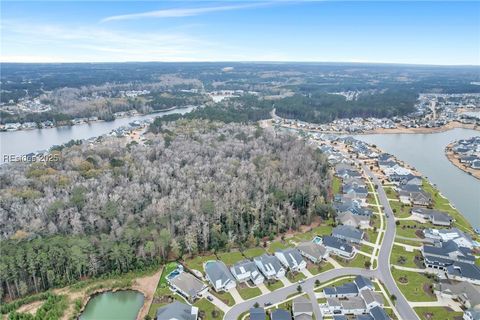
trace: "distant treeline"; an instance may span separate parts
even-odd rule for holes
[[[361,95],[358,99],[349,101],[343,96],[335,94],[317,93],[315,92],[308,95],[303,95],[297,94],[291,97],[288,97],[275,102],[276,114],[282,117],[317,123],[326,123],[339,118],[368,117],[389,117],[407,114],[416,110],[414,106],[417,99],[417,93],[410,91],[400,91],[388,90],[383,93]]]

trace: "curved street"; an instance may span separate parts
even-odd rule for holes
[[[390,264],[390,254],[394,243],[396,228],[395,219],[386,194],[381,183],[378,179],[367,166],[362,166],[364,171],[376,186],[380,204],[384,207],[386,222],[385,232],[378,256],[378,267],[374,270],[370,270],[359,268],[340,268],[327,271],[307,279],[301,284],[303,291],[309,293],[313,292],[316,279],[324,283],[339,277],[353,275],[351,276],[361,275],[376,278],[382,281],[389,293],[396,296],[396,308],[402,320],[419,320],[419,318],[398,287],[391,273]],[[290,285],[262,295],[253,299],[239,303],[230,308],[225,314],[224,319],[229,320],[237,320],[238,316],[247,311],[257,302],[261,307],[266,303],[276,303],[284,300],[291,295],[297,293],[298,282]],[[322,319],[319,314],[316,319]]]

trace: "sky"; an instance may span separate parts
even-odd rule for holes
[[[267,2],[245,1],[145,1],[79,1],[1,0],[0,37],[0,61],[5,62],[113,62],[136,61],[293,61],[352,62],[451,65],[480,65],[480,2],[413,1],[273,1]]]

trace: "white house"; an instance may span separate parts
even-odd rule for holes
[[[275,252],[275,255],[285,267],[286,268],[288,268],[293,271],[299,271],[306,268],[306,263],[298,249],[294,248],[287,248],[289,249],[279,250]]]
[[[265,278],[270,279],[278,279],[284,277],[286,270],[282,265],[279,259],[275,256],[264,254],[262,255],[254,258],[254,261],[259,270],[261,271]]]
[[[240,282],[252,281],[256,285],[263,283],[265,277],[261,274],[256,265],[255,262],[248,260],[243,260],[234,265],[230,269],[235,278]]]

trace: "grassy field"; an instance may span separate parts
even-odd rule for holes
[[[351,260],[345,260],[336,256],[334,256],[334,259],[341,265],[345,267],[354,267],[363,268],[365,267],[365,263],[366,261],[370,261],[370,258],[360,254],[357,254],[355,258]]]
[[[332,192],[333,194],[337,194],[340,193],[341,189],[342,180],[339,178],[335,176],[334,176],[332,180]]]
[[[425,178],[422,185],[423,189],[427,192],[432,196],[434,208],[444,212],[448,212],[455,220],[454,225],[458,227],[458,228],[471,234],[473,234],[473,228],[466,218],[462,215],[455,209],[451,206],[449,200],[441,196],[437,189],[435,189]]]
[[[416,234],[417,229],[427,228],[431,228],[434,227],[433,224],[429,223],[421,223],[416,221],[406,220],[404,221],[399,221],[399,225],[396,226],[396,235],[399,236],[410,238],[419,238]]]
[[[400,218],[406,218],[410,216],[412,216],[411,215],[410,211],[412,207],[409,205],[402,204],[400,201],[389,201],[391,207],[394,213],[395,217]]]
[[[211,254],[212,255],[208,255],[204,256],[200,255],[190,259],[185,259],[184,262],[185,264],[188,268],[197,270],[203,273],[203,263],[209,260],[215,260],[217,259],[215,255]]]
[[[242,288],[238,288],[238,291],[241,297],[245,300],[247,300],[255,297],[260,295],[261,294],[261,290],[259,288],[255,287],[251,288],[249,287],[246,287]]]
[[[233,252],[219,253],[217,254],[218,258],[224,262],[225,264],[230,266],[231,265],[235,264],[235,263],[245,259],[241,252],[237,251],[231,251]]]
[[[392,249],[391,256],[390,260],[391,264],[399,265],[401,266],[414,268],[418,268],[414,261],[416,255],[417,256],[421,256],[421,252],[419,250],[415,250],[411,252],[406,251],[403,247],[396,245],[394,245]],[[405,260],[405,261],[402,265],[399,261],[402,256]]]
[[[370,254],[374,253],[373,252],[373,247],[366,245],[362,245],[360,249],[360,251]]]
[[[204,319],[213,319],[211,320],[218,319],[223,319],[224,313],[224,312],[219,309],[210,302],[204,298],[202,298],[193,305],[197,307],[198,307],[200,311],[204,311],[204,317],[201,318]]]
[[[290,282],[295,283],[293,282],[297,282],[306,278],[306,276],[302,273],[298,272],[294,274],[293,272],[289,272],[287,275],[287,279],[288,278]]]
[[[414,302],[432,301],[436,301],[435,295],[431,295],[424,290],[424,287],[427,286],[433,285],[433,280],[420,273],[413,272],[400,270],[393,268],[392,274],[397,283],[399,288],[407,300]],[[402,277],[406,277],[408,283],[402,283],[398,280]]]
[[[331,263],[327,262],[323,262],[319,264],[309,264],[307,267],[308,270],[314,275],[333,269],[333,265]]]
[[[451,309],[447,307],[416,307],[414,309],[418,316],[423,320],[439,319],[446,320],[455,320],[462,319],[463,312],[455,312]]]
[[[233,306],[235,303],[235,301],[232,295],[228,292],[216,292],[213,290],[211,290],[212,294],[214,295],[221,300],[226,304],[229,306]]]
[[[267,249],[267,252],[273,254],[275,251],[285,249],[289,247],[292,247],[293,245],[287,242],[278,241],[274,241],[270,243]]]
[[[250,248],[244,251],[243,253],[245,257],[249,258],[253,258],[261,255],[265,253],[266,253],[265,249],[264,249],[260,247],[253,247],[255,248]]]
[[[372,243],[375,243],[378,235],[378,231],[374,231],[373,229],[369,229],[367,230],[366,231],[366,232],[368,236],[368,241]]]
[[[271,284],[267,282],[265,282],[266,287],[271,291],[273,291],[277,289],[282,288],[284,286],[282,282],[278,280],[276,281],[275,282]]]

